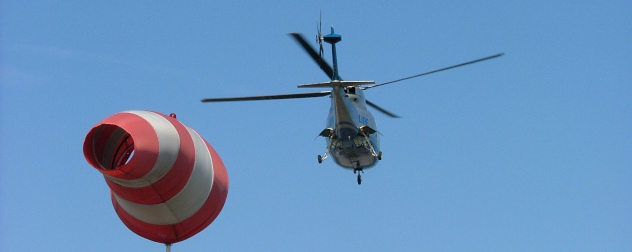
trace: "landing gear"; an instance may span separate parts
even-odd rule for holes
[[[376,152],[372,144],[371,143],[369,137],[367,136],[374,133],[377,132],[367,126],[362,126],[364,127],[361,127],[359,132],[364,138],[366,142],[366,143],[371,151],[373,156],[376,157],[377,157],[378,160],[381,160],[382,154],[382,152],[381,151],[376,153]]]
[[[320,136],[329,137],[328,144],[325,151],[324,156],[318,155],[318,163],[322,163],[323,160],[327,159],[329,155],[329,151],[333,143],[335,136],[333,129],[328,129],[330,128],[323,130],[324,131],[320,133]]]
[[[361,175],[362,172],[363,174],[363,169],[361,168],[355,168],[354,170],[354,174],[358,173],[357,174],[357,179],[358,185],[361,185],[362,180]]]

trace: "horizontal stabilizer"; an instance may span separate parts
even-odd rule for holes
[[[316,83],[304,84],[298,85],[298,88],[314,88],[333,87],[344,87],[359,86],[369,84],[375,84],[375,81],[341,81],[333,80],[335,81],[325,82]]]

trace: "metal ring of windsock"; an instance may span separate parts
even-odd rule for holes
[[[111,190],[111,199],[117,214],[124,224],[135,233],[152,241],[168,244],[176,243],[191,237],[210,225],[222,210],[227,196],[229,180],[225,167],[216,151],[194,130],[176,120],[174,113],[170,116],[150,111],[126,111],[109,116],[91,129],[85,139],[83,149],[86,160],[102,174]]]

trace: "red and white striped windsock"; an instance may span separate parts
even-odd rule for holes
[[[111,190],[111,198],[116,212],[125,225],[136,234],[153,241],[169,244],[184,240],[203,230],[217,217],[224,205],[227,195],[229,182],[227,172],[218,154],[196,131],[180,123],[175,117],[149,111],[126,111],[109,116],[91,129],[85,139],[83,149],[86,160],[102,174]]]

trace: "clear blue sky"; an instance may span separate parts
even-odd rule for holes
[[[191,239],[175,244],[171,251],[632,251],[632,1],[527,1],[519,4],[512,1],[374,1],[370,3],[342,3],[338,1],[232,1],[207,3],[172,1],[1,1],[0,158],[0,251],[164,251],[164,246],[139,237],[127,229],[114,213],[103,177],[84,160],[82,146],[87,130],[107,116],[121,111],[139,109],[178,114],[179,120],[199,131],[220,154],[230,175],[230,189],[225,208],[213,224]],[[329,105],[328,98],[241,103],[201,104],[200,98],[301,92],[295,85],[328,80],[326,76],[289,36],[289,32],[301,32],[312,41],[321,9],[324,31],[332,24],[343,39],[338,45],[340,73],[345,80],[388,81],[505,51],[502,58],[366,91],[368,99],[404,117],[395,120],[374,112],[382,136],[383,161],[365,172],[363,185],[357,186],[353,172],[337,167],[330,159],[319,165],[315,156],[324,152],[325,140],[314,139],[324,127]]]

